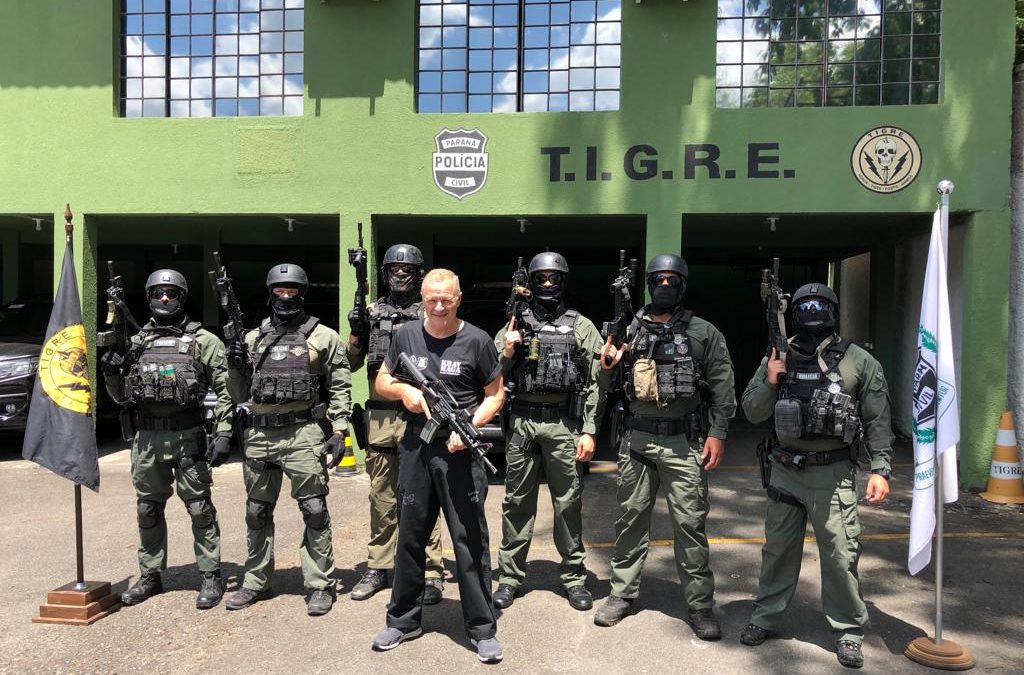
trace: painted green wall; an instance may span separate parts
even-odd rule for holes
[[[1013,3],[1009,0],[944,0],[942,102],[938,105],[823,109],[715,110],[715,4],[713,0],[623,2],[622,104],[620,112],[483,115],[416,115],[413,104],[415,4],[412,0],[306,0],[306,99],[302,117],[190,119],[121,119],[116,116],[117,68],[116,0],[5,0],[0,13],[0,213],[58,213],[66,201],[87,218],[101,214],[338,214],[342,249],[354,244],[354,221],[371,222],[373,214],[647,214],[647,251],[677,250],[686,243],[686,214],[737,213],[926,213],[935,208],[934,184],[943,177],[955,180],[954,210],[976,212],[967,229],[965,291],[1006,299],[1010,122],[1010,76],[1013,57]],[[986,379],[964,376],[964,455],[971,458],[966,482],[976,486],[989,455],[1001,398],[992,390],[1005,380],[1005,320],[998,340],[967,329],[989,317],[990,302],[965,302],[965,362],[977,362]],[[914,134],[922,149],[924,166],[915,184],[896,194],[878,195],[859,186],[848,167],[851,149],[863,132],[880,125],[896,125]],[[490,172],[484,190],[460,202],[441,192],[432,183],[430,163],[434,136],[441,128],[478,127],[489,136]],[[611,182],[550,182],[541,146],[571,146],[562,169],[582,176],[584,147],[599,146],[601,168],[614,173]],[[682,180],[682,145],[713,142],[722,148],[722,167],[738,169],[739,178]],[[779,142],[782,167],[797,171],[793,179],[746,179],[746,143]],[[640,142],[654,146],[673,180],[627,181],[621,166],[626,149]],[[342,266],[343,304],[351,297],[351,275]],[[87,297],[95,288],[94,272],[82,274]],[[91,266],[88,246],[79,258]]]

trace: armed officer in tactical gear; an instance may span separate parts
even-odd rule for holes
[[[100,360],[110,398],[126,407],[121,419],[126,438],[131,438],[132,477],[137,496],[140,577],[120,598],[125,605],[135,605],[163,591],[161,573],[167,563],[167,531],[164,509],[175,487],[191,518],[196,560],[203,579],[196,601],[197,609],[210,609],[219,603],[225,590],[220,575],[220,533],[217,513],[211,499],[212,467],[223,463],[229,455],[233,405],[228,390],[224,343],[185,315],[188,286],[184,276],[175,270],[161,269],[150,274],[145,285],[152,317],[131,340],[127,355],[111,348]],[[208,443],[203,423],[203,401],[210,388],[216,393],[215,435]]]
[[[347,348],[352,371],[358,371],[366,363],[370,394],[365,415],[365,437],[357,439],[366,451],[365,465],[370,481],[370,534],[366,572],[350,593],[352,600],[366,600],[388,585],[388,572],[394,568],[395,551],[398,535],[397,501],[399,465],[398,444],[404,434],[406,425],[401,402],[383,399],[375,390],[374,381],[388,352],[394,331],[403,324],[422,317],[420,289],[424,274],[422,253],[416,246],[397,243],[386,250],[380,269],[389,293],[369,306],[365,318],[355,309],[348,316],[351,331]],[[441,602],[444,570],[442,556],[440,519],[431,532],[426,551],[425,585],[423,603],[429,605]],[[353,424],[358,436],[362,434],[354,419]],[[358,407],[353,414],[360,415]]]
[[[857,567],[860,552],[855,469],[859,445],[865,445],[872,462],[865,496],[871,504],[883,501],[888,494],[892,437],[887,385],[880,365],[869,353],[834,332],[839,299],[825,284],[812,283],[799,288],[792,298],[792,319],[795,332],[786,354],[780,356],[774,348],[762,362],[744,392],[741,402],[746,416],[755,424],[774,417],[774,430],[759,451],[767,480],[768,501],[759,588],[749,625],[739,635],[744,645],[759,645],[778,630],[782,616],[794,594],[799,575],[806,522],[810,519],[819,549],[824,613],[836,638],[837,659],[843,666],[859,668],[863,663],[861,644],[868,615],[861,595]]]
[[[274,568],[274,511],[284,476],[288,477],[305,525],[300,555],[309,615],[326,615],[335,599],[331,522],[327,507],[328,469],[336,466],[344,454],[350,411],[351,376],[344,346],[338,334],[305,312],[303,303],[308,287],[307,275],[301,267],[286,263],[273,266],[266,277],[271,315],[245,336],[245,344],[230,347],[243,353],[230,355],[229,363],[246,363],[244,370],[229,369],[234,398],[248,401],[250,410],[244,437],[244,480],[247,493],[246,514],[248,555],[243,586],[226,601],[227,609],[239,610],[272,595],[270,578]]]
[[[595,452],[595,438],[602,411],[606,379],[597,363],[603,344],[593,322],[563,304],[570,270],[564,257],[556,252],[543,252],[532,258],[527,270],[531,295],[530,305],[521,316],[522,325],[517,325],[515,315],[495,338],[505,380],[511,383],[511,415],[506,449],[507,467],[502,526],[503,538],[499,553],[500,582],[492,601],[501,610],[510,606],[526,576],[527,558],[534,529],[542,467],[548,481],[554,512],[553,540],[561,556],[560,577],[572,607],[583,611],[592,608],[592,595],[586,587],[585,551],[582,539],[582,483],[576,462],[588,462]]]
[[[624,511],[616,523],[616,545],[612,561],[611,595],[595,614],[596,625],[614,626],[630,611],[639,591],[640,576],[648,551],[651,516],[660,485],[664,488],[672,520],[677,569],[689,611],[689,623],[700,640],[718,640],[722,632],[713,612],[715,579],[710,568],[706,524],[709,507],[707,472],[717,467],[721,459],[728,427],[736,408],[732,366],[724,337],[712,324],[697,317],[682,305],[689,269],[681,257],[667,254],[653,257],[645,271],[651,303],[639,311],[627,332],[627,343],[615,346],[609,338],[603,349],[601,367],[610,370],[622,366],[620,378],[630,405],[625,421],[627,431],[620,446],[618,497]]]

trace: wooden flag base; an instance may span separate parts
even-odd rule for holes
[[[39,616],[31,618],[33,623],[40,623],[80,625],[90,625],[120,608],[120,601],[117,595],[111,593],[110,582],[87,581],[79,585],[74,581],[49,592],[45,604],[40,605]]]
[[[908,658],[925,666],[941,670],[952,670],[959,671],[972,669],[975,665],[975,660],[968,650],[961,647],[958,643],[945,639],[938,644],[926,637],[920,637],[913,640],[907,647],[904,653]]]

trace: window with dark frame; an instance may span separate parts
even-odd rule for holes
[[[124,117],[185,117],[302,115],[303,106],[304,72],[303,64],[304,0],[121,0],[121,43],[120,114]]]
[[[941,0],[718,0],[716,102],[718,108],[760,107],[905,105],[938,103],[940,78]]]
[[[424,113],[482,112],[591,111],[619,110],[621,45],[621,0],[419,0],[417,27],[417,112]]]

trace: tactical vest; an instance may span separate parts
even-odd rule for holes
[[[775,426],[777,434],[798,438],[841,438],[847,443],[852,443],[861,429],[857,403],[849,394],[843,393],[843,379],[838,367],[851,343],[848,339],[840,338],[831,342],[827,347],[808,356],[791,349],[786,354],[787,371],[783,385],[779,389],[779,399],[776,404]]]
[[[201,405],[209,387],[204,366],[199,360],[197,333],[201,326],[200,322],[188,322],[183,329],[161,326],[152,322],[131,338],[133,356],[126,378],[127,395],[131,403],[138,406],[169,405],[197,408]]]
[[[580,314],[576,310],[568,310],[552,321],[542,321],[529,310],[524,310],[522,318],[525,324],[522,329],[527,336],[512,370],[511,377],[516,393],[581,393],[586,386],[589,373],[588,364],[583,350],[579,347],[576,336],[576,325]]]
[[[642,309],[636,315],[633,325],[636,331],[629,347],[630,358],[625,373],[625,392],[630,399],[655,402],[662,406],[679,399],[692,399],[700,396],[704,375],[702,361],[693,355],[692,346],[687,331],[694,312],[686,310],[673,317],[668,323],[661,324],[642,319],[643,313]]]
[[[274,326],[268,317],[261,325],[253,350],[254,370],[251,382],[250,394],[253,404],[283,404],[295,402],[307,402],[312,406],[319,402],[321,378],[311,360],[307,340],[318,323],[316,317],[308,317],[301,325]]]
[[[412,304],[405,308],[400,308],[387,302],[383,297],[368,310],[371,322],[366,359],[368,373],[371,379],[375,377],[389,350],[393,332],[403,324],[419,318],[422,304],[418,302]]]

